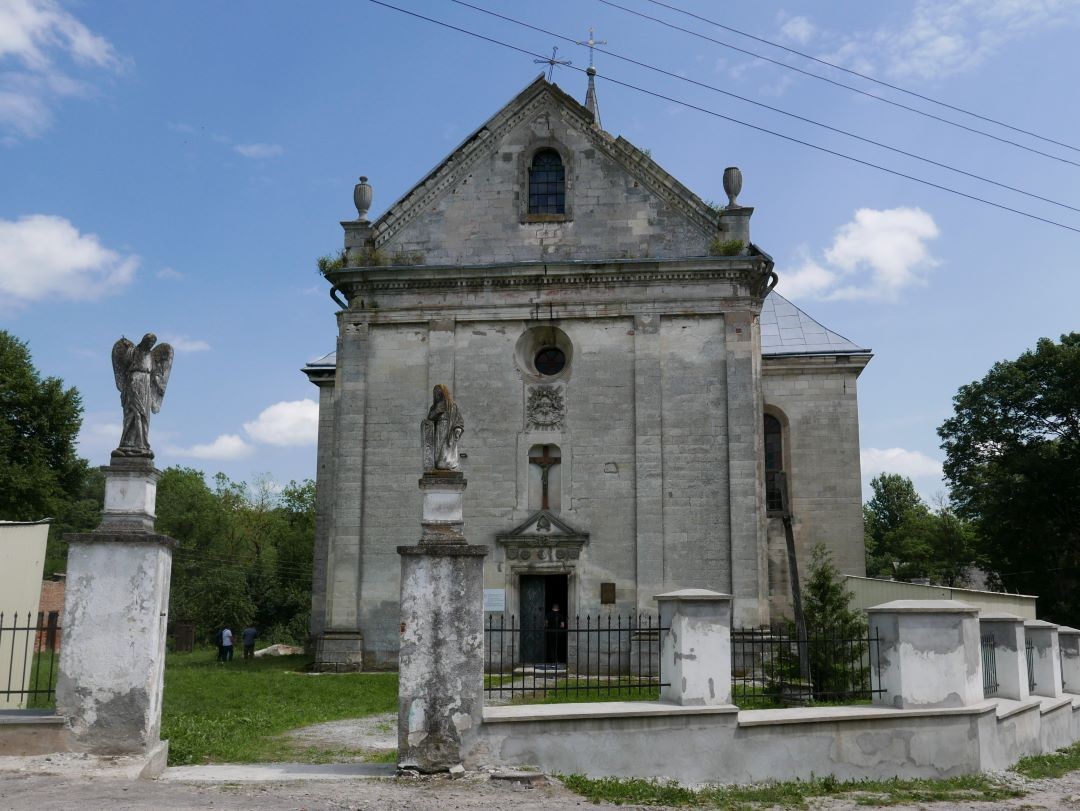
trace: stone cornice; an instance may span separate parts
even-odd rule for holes
[[[805,374],[826,374],[839,372],[852,372],[859,375],[873,357],[872,353],[846,353],[774,355],[762,355],[762,370],[764,375],[794,372]]]

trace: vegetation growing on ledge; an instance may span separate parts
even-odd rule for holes
[[[329,254],[318,257],[317,262],[318,272],[324,276],[331,272],[343,269],[348,265],[347,251],[344,248],[335,254]]]
[[[744,244],[740,239],[721,240],[718,236],[711,241],[708,250],[710,256],[735,256],[741,254],[744,248]]]

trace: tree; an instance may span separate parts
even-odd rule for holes
[[[1080,623],[1080,383],[1080,332],[1063,335],[1058,343],[1046,338],[1015,360],[997,362],[982,379],[961,387],[953,399],[954,413],[938,430],[946,456],[944,471],[958,515],[971,521],[979,538],[980,551],[992,576],[1004,588],[1040,595],[1040,613],[1056,622]]]
[[[42,378],[33,364],[27,344],[0,329],[0,519],[26,521],[52,517],[45,567],[46,573],[64,570],[66,553],[60,536],[65,532],[86,531],[99,524],[103,490],[102,480],[76,452],[76,439],[81,426],[83,408],[80,395],[75,388],[65,388],[61,380],[54,377]]]
[[[897,547],[904,536],[898,532],[905,522],[921,519],[928,511],[915,489],[910,478],[897,474],[882,473],[870,480],[873,495],[864,506],[864,532],[868,575],[875,577],[890,577],[896,575],[896,564],[902,557],[902,550]]]

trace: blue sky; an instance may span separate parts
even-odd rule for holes
[[[315,271],[315,257],[341,247],[340,220],[355,217],[350,194],[357,175],[368,175],[375,190],[374,217],[539,73],[531,59],[365,2],[282,3],[0,0],[0,326],[29,341],[38,369],[80,388],[87,408],[81,450],[101,464],[119,437],[119,406],[107,355],[114,340],[152,330],[179,350],[164,407],[150,428],[159,466],[179,463],[248,480],[265,473],[278,483],[315,475],[314,389],[298,371],[305,361],[334,349],[336,309]],[[1079,228],[1078,214],[977,182],[597,54],[598,90],[604,129],[629,138],[705,199],[721,200],[723,167],[738,164],[746,176],[740,202],[755,206],[752,239],[776,258],[781,290],[822,323],[877,353],[859,381],[864,475],[884,468],[911,475],[927,498],[942,492],[936,431],[957,388],[1046,337],[1078,329],[1080,235],[962,199],[613,85],[606,75]],[[1003,121],[1080,146],[1075,80],[1080,73],[1080,0],[919,0],[881,4],[860,2],[719,4],[678,0],[675,5]],[[477,4],[584,40],[589,26],[617,53],[1080,208],[1080,169],[921,118],[629,15],[594,0],[555,0],[542,4],[476,0]],[[396,4],[539,52],[559,43],[561,55],[584,67],[586,50],[494,20],[445,0],[396,0]],[[827,70],[639,0],[622,4],[804,68]],[[1080,163],[1079,154],[890,92],[890,97]],[[584,76],[562,68],[554,81],[583,100]]]

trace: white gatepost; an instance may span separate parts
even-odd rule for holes
[[[1033,645],[1031,664],[1034,677],[1034,683],[1030,691],[1032,695],[1059,699],[1063,694],[1059,639],[1059,625],[1041,620],[1026,620],[1025,625],[1025,634]]]
[[[703,589],[684,589],[657,596],[660,628],[668,628],[662,639],[661,662],[661,677],[668,685],[661,688],[660,700],[684,706],[708,706],[727,705],[731,703],[731,595]]]
[[[1080,693],[1080,629],[1073,628],[1068,626],[1059,626],[1058,631],[1063,688],[1065,692],[1076,695]]]
[[[1013,614],[1001,612],[982,612],[980,616],[980,631],[982,635],[992,635],[994,642],[994,654],[997,686],[996,697],[1022,701],[1029,698],[1029,678],[1025,645],[1024,618]]]
[[[871,636],[879,638],[878,649],[881,693],[875,694],[873,703],[903,709],[939,708],[968,706],[984,701],[983,692],[978,609],[965,603],[951,600],[897,600],[868,608]]]

